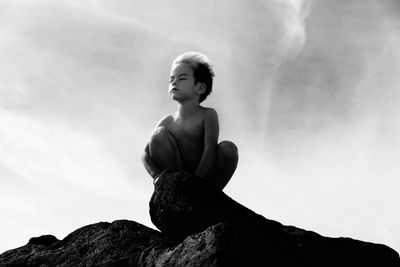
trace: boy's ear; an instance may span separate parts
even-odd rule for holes
[[[199,83],[199,85],[197,89],[197,93],[199,94],[203,94],[206,90],[206,85],[203,83]]]

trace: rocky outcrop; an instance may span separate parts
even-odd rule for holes
[[[229,236],[230,244],[234,244],[230,256],[232,262],[241,266],[251,266],[247,264],[262,266],[295,266],[400,266],[399,254],[387,246],[359,241],[348,238],[327,238],[313,232],[304,230],[291,226],[285,226],[275,221],[269,220],[238,203],[222,192],[215,189],[189,173],[164,173],[157,182],[150,204],[150,213],[153,224],[171,239],[179,241],[186,236],[204,230],[209,226],[219,222],[224,222],[231,227]]]
[[[102,222],[83,227],[73,232],[59,242],[55,237],[49,238],[48,235],[45,241],[42,237],[36,238],[33,243],[31,238],[29,243],[23,247],[8,251],[0,255],[0,265],[13,266],[121,266],[136,266],[142,253],[146,248],[170,244],[159,232],[132,221],[120,220],[112,223]],[[55,242],[48,242],[51,238]]]
[[[8,251],[0,255],[0,266],[178,266],[400,266],[399,254],[387,246],[359,241],[348,238],[329,238],[291,226],[285,226],[277,222],[269,220],[239,204],[220,191],[216,190],[191,174],[182,173],[163,173],[156,185],[150,204],[150,212],[153,223],[163,232],[157,231],[132,221],[121,220],[110,223],[103,222],[82,227],[61,240],[49,235],[30,239],[29,243],[23,247]]]

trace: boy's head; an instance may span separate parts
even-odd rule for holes
[[[203,83],[205,86],[205,91],[200,96],[199,101],[200,103],[205,100],[212,90],[214,72],[208,57],[203,54],[196,52],[187,52],[180,55],[173,61],[172,65],[182,63],[188,64],[192,69],[195,83]]]

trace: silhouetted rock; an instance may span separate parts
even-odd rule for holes
[[[163,173],[156,184],[154,192],[150,202],[150,213],[152,221],[157,227],[171,239],[178,241],[188,235],[204,230],[211,225],[222,222],[231,226],[233,235],[229,239],[235,243],[231,258],[235,258],[234,262],[246,267],[246,263],[264,265],[271,264],[275,266],[291,264],[309,266],[400,266],[400,259],[398,253],[387,246],[359,241],[348,238],[327,238],[313,232],[304,230],[291,226],[284,226],[277,222],[269,220],[238,203],[220,191],[207,184],[202,180],[189,173],[181,172],[177,173]]]
[[[159,232],[132,221],[122,220],[111,223],[101,222],[83,227],[73,232],[62,240],[54,243],[49,246],[30,242],[23,247],[8,251],[0,255],[0,266],[4,265],[9,266],[116,266],[136,266],[144,249],[151,247],[170,244]]]
[[[161,176],[156,184],[154,192],[150,202],[150,213],[153,224],[172,240],[179,242],[188,235],[203,231],[210,226],[219,223],[227,223],[235,234],[231,237],[235,242],[236,252],[231,254],[235,256],[235,262],[245,263],[251,260],[255,263],[272,264],[297,264],[302,263],[311,265],[312,261],[303,251],[297,242],[286,233],[280,223],[267,219],[236,202],[220,191],[189,173],[179,172],[177,173],[165,173]]]
[[[59,241],[55,236],[51,235],[43,235],[39,237],[34,237],[29,240],[28,244],[35,245],[40,245],[49,246]]]
[[[139,266],[237,266],[232,256],[234,251],[233,248],[232,237],[232,233],[227,224],[216,224],[202,232],[189,236],[176,246],[166,247],[162,249],[158,248],[159,247],[149,249],[143,253]]]
[[[121,220],[110,223],[101,222],[83,227],[73,232],[61,241],[50,235],[32,238],[27,245],[4,253],[0,255],[0,266],[171,266],[400,266],[400,259],[398,253],[387,246],[359,241],[348,238],[329,238],[291,226],[284,226],[277,222],[266,219],[236,202],[220,191],[214,189],[198,178],[188,173],[164,173],[158,181],[150,202],[150,213],[153,222],[163,233],[157,231],[132,221]]]

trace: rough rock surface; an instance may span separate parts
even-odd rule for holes
[[[0,266],[60,266],[58,265],[68,266],[136,266],[144,249],[163,244],[168,245],[167,241],[159,232],[132,221],[122,220],[111,223],[101,222],[83,227],[73,232],[60,241],[53,237],[54,243],[30,242],[23,247],[8,251],[0,255]]]
[[[312,266],[400,266],[400,259],[398,253],[385,245],[364,242],[347,238],[327,238],[313,232],[304,230],[291,226],[285,226],[275,221],[269,220],[238,203],[222,192],[214,189],[189,173],[164,173],[157,182],[150,204],[150,213],[152,221],[158,228],[172,240],[179,240],[188,235],[204,230],[209,226],[221,222],[227,223],[232,229],[231,238],[234,242],[234,253],[230,256],[235,263],[245,266],[249,263],[264,266],[268,264],[275,266],[295,265]]]
[[[346,238],[329,238],[291,226],[284,226],[277,222],[266,219],[234,201],[223,193],[214,189],[189,173],[164,173],[157,183],[150,204],[150,212],[153,223],[160,229],[162,233],[132,221],[121,220],[110,223],[101,222],[80,228],[61,240],[49,235],[33,238],[25,246],[0,254],[0,266],[209,266],[400,266],[400,259],[398,253],[384,245],[369,243]]]

